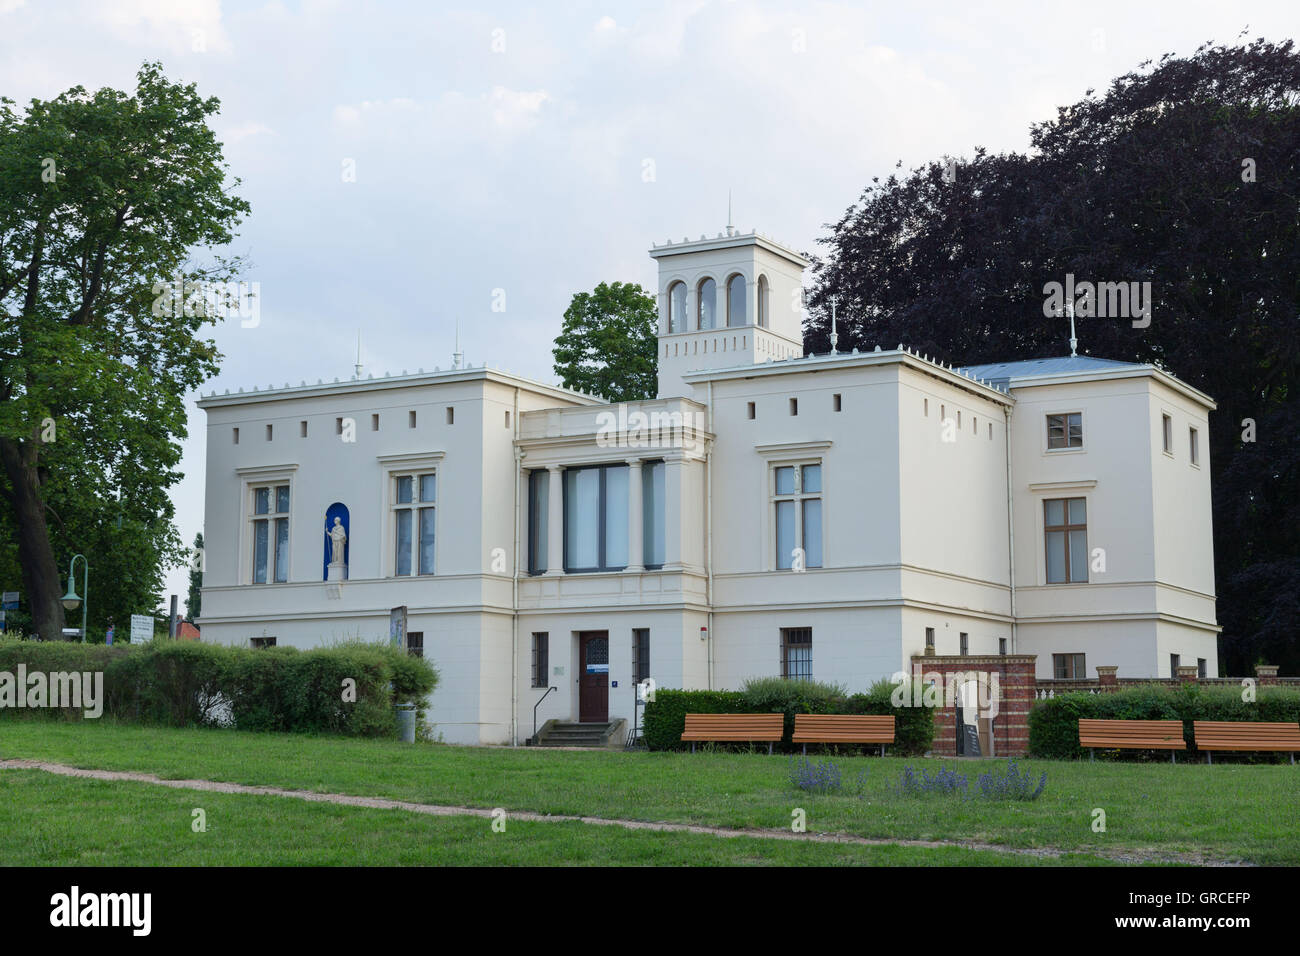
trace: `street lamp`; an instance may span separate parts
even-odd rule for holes
[[[88,586],[88,563],[84,555],[76,554],[70,561],[68,577],[69,583],[67,592],[61,599],[64,608],[68,610],[75,610],[80,606],[83,612],[82,616],[81,641],[85,642],[87,638]],[[75,563],[78,558],[83,562],[83,591],[85,598],[78,596],[75,589],[75,579],[74,575]]]

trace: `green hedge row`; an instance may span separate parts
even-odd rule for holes
[[[750,682],[743,691],[656,690],[654,701],[647,703],[643,717],[643,738],[651,750],[689,750],[689,744],[681,741],[687,713],[725,714],[784,713],[786,720],[781,750],[796,750],[791,741],[795,714],[802,713],[872,715],[893,715],[896,719],[896,741],[886,752],[897,754],[920,755],[931,749],[934,733],[933,711],[922,707],[894,707],[890,698],[895,686],[887,681],[878,682],[868,692],[849,695],[833,685],[816,684],[810,681],[785,681],[773,678]]]
[[[138,645],[110,646],[60,642],[0,640],[0,671],[15,675],[20,662],[29,672],[103,672],[103,714],[124,720],[172,726],[229,725],[242,730],[325,733],[361,736],[392,736],[396,734],[395,704],[414,703],[419,708],[438,683],[438,674],[428,662],[386,644],[354,642],[304,651],[288,647],[253,649],[190,642],[162,641]],[[81,719],[83,709],[45,710],[51,716]],[[9,713],[41,713],[0,708],[0,718]]]
[[[1281,722],[1300,722],[1300,690],[1280,687],[1258,687],[1255,702],[1243,701],[1241,689],[1188,685],[1180,688],[1152,685],[1099,694],[1074,693],[1036,702],[1028,716],[1030,753],[1034,756],[1058,759],[1079,758],[1087,753],[1079,744],[1077,724],[1080,718],[1147,720],[1180,720],[1184,722],[1184,735],[1190,750],[1195,750],[1192,722],[1196,720]],[[1142,752],[1123,753],[1127,758],[1144,759]]]

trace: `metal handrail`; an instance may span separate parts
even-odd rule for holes
[[[535,745],[537,741],[537,710],[540,705],[546,698],[550,692],[557,690],[557,687],[551,685],[534,706],[534,733],[532,739]]]

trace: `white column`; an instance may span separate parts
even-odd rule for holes
[[[641,458],[627,458],[629,469],[628,492],[628,565],[625,571],[638,573],[644,571],[643,524],[643,471]]]
[[[680,456],[674,457],[670,455],[665,457],[665,543],[664,570],[681,570],[683,561],[683,510],[686,503],[683,496],[684,463]]]
[[[564,566],[563,553],[563,489],[562,485],[563,471],[562,466],[548,466],[548,520],[547,565],[546,576],[559,575],[563,573]]]

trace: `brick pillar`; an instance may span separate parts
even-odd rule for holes
[[[1118,689],[1117,666],[1097,666],[1096,669],[1101,692],[1110,692]]]
[[[1279,665],[1256,664],[1255,669],[1256,678],[1259,685],[1276,685],[1278,676]]]
[[[1195,684],[1198,680],[1198,665],[1178,665],[1176,676],[1180,683],[1185,684]]]

